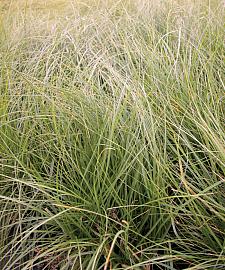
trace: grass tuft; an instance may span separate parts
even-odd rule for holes
[[[176,270],[225,269],[225,179],[224,78],[224,12],[223,1],[138,1],[40,1],[0,1],[1,12],[0,29],[0,233],[0,270],[57,270],[94,269]]]

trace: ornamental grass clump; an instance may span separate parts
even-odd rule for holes
[[[140,270],[225,269],[225,186],[224,69],[224,10],[222,1],[138,1],[40,1],[1,1],[0,48],[0,252],[0,270],[59,270],[131,269]]]

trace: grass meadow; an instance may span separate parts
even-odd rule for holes
[[[82,0],[0,0],[0,270],[206,270],[225,269],[225,121],[224,1],[202,0]]]

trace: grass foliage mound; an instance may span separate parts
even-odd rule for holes
[[[224,48],[224,14],[223,1],[158,1],[137,0],[123,1],[1,1],[0,42],[0,270],[84,270],[133,269],[138,270],[225,269],[225,143]]]

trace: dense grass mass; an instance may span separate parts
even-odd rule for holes
[[[0,42],[0,246],[0,270],[93,270],[97,269],[174,270],[225,269],[225,156],[224,51],[224,12],[223,1],[174,1],[170,0],[90,1],[13,1],[1,1]]]

